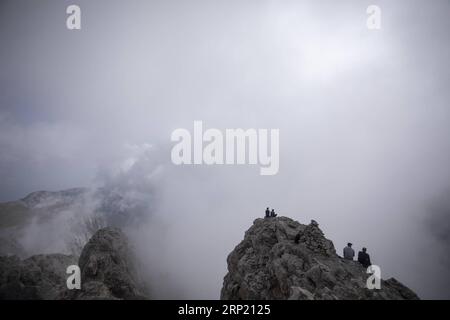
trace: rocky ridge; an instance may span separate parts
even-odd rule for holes
[[[330,240],[326,239],[317,222],[313,221],[307,226],[286,217],[276,217],[277,218],[256,219],[253,225],[245,234],[244,239],[227,257],[228,272],[224,279],[221,298],[226,300],[257,299],[267,300],[278,299],[305,300],[377,299],[418,299],[417,295],[411,290],[393,278],[386,280],[381,280],[381,289],[368,289],[365,282],[370,275],[357,261],[345,260],[337,255],[333,244]]]
[[[133,262],[132,252],[126,237],[120,229],[108,227],[98,230],[84,247],[79,258],[69,255],[58,254],[38,255],[22,260],[16,256],[8,256],[0,257],[0,299],[26,300],[31,299],[43,300],[64,299],[145,299],[142,288],[138,285],[137,277]],[[81,290],[68,290],[66,282],[69,275],[66,272],[67,267],[76,264],[81,268]]]

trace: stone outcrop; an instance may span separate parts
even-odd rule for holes
[[[20,260],[17,256],[0,257],[0,299],[26,300],[31,299],[43,300],[60,299],[69,292],[65,283],[67,278],[66,271],[67,266],[76,264],[77,259],[73,256],[58,254],[52,254],[48,255],[36,255],[24,260]]]
[[[138,283],[135,269],[132,262],[134,260],[126,237],[120,229],[116,228],[104,228],[95,233],[94,235],[84,247],[79,260],[79,266],[81,270],[82,289],[77,295],[77,299],[142,299],[144,298]]]
[[[60,254],[36,255],[22,261],[16,256],[0,257],[0,299],[24,300],[29,299],[45,300],[60,299],[141,299],[145,298],[138,283],[133,265],[134,260],[126,237],[120,229],[114,228],[104,228],[96,232],[84,247],[79,259],[73,256]],[[65,273],[68,266],[77,264],[81,269],[81,290],[67,290],[67,279],[69,275]]]
[[[411,290],[393,278],[386,281],[381,280],[381,289],[367,289],[366,280],[370,276],[358,262],[346,260],[337,255],[333,244],[330,240],[326,239],[317,222],[313,221],[308,225],[304,225],[286,217],[256,219],[253,225],[245,234],[244,240],[230,253],[227,259],[229,273],[225,276],[221,293],[221,299],[261,299],[265,300],[278,299],[305,300],[374,299],[418,299],[417,295]]]

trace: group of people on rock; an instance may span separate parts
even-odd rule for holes
[[[370,257],[365,246],[364,248],[363,246],[362,251],[359,251],[357,260],[362,264],[364,268],[368,268],[371,264]],[[352,247],[352,243],[348,243],[346,247],[343,249],[343,253],[344,259],[350,260],[354,261],[353,260],[355,253]]]
[[[367,268],[372,265],[371,264],[370,257],[365,246],[361,249],[363,250],[358,252],[358,257],[357,261],[362,264],[363,268]],[[350,260],[353,261],[355,254],[355,253],[352,247],[352,243],[349,242],[345,248],[343,249],[343,253],[344,259]],[[274,210],[275,209],[270,210],[268,206],[265,211],[265,218],[269,218],[276,217],[277,215]],[[300,233],[295,237],[294,241],[295,243],[299,243],[300,237]],[[316,221],[312,220],[311,223],[317,225],[318,225]]]
[[[370,257],[368,253],[367,252],[367,248],[362,248],[362,250],[358,252],[358,262],[361,263],[364,268],[369,268],[372,264],[370,261]],[[355,256],[355,252],[352,247],[353,244],[349,242],[347,245],[344,249],[344,259],[353,261],[353,259]],[[275,218],[277,215],[274,209],[270,210],[268,206],[266,209],[266,214],[265,218]],[[294,241],[295,243],[299,243],[300,238],[300,234],[299,234],[295,237]],[[312,219],[311,223],[317,224],[318,223],[313,220]]]
[[[275,209],[270,210],[269,207],[267,207],[265,213],[265,218],[276,217],[277,215],[274,210]]]

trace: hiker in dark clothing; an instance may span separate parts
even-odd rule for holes
[[[265,218],[269,218],[270,216],[270,211],[269,207],[267,207],[265,213]]]
[[[276,215],[274,209],[272,209],[270,215],[272,217],[276,217],[277,215],[277,213]]]
[[[364,268],[368,268],[371,264],[370,258],[369,254],[366,253],[367,249],[366,248],[362,248],[362,251],[359,251],[358,256],[358,262],[360,262],[363,266]]]

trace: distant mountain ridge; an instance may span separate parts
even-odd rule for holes
[[[68,202],[70,203],[77,200],[80,197],[86,194],[90,190],[87,188],[72,188],[67,190],[57,191],[39,191],[33,192],[21,199],[19,201],[24,203],[27,207],[32,208],[36,207],[43,203],[47,200],[52,199],[57,199],[61,202]]]
[[[148,203],[135,198],[126,190],[111,187],[109,188],[75,188],[59,191],[39,191],[31,193],[20,200],[0,203],[0,255],[16,255],[23,258],[36,254],[45,253],[59,253],[72,254],[75,246],[78,252],[96,229],[105,225],[122,227],[136,222],[147,213]],[[42,246],[38,245],[42,242]]]

